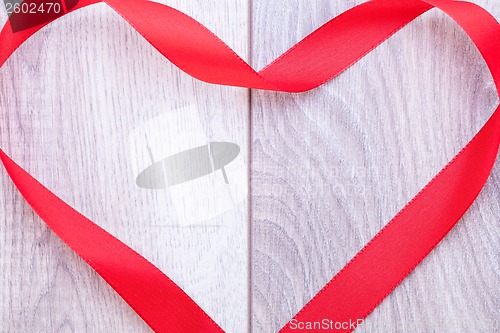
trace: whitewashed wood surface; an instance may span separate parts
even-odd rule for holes
[[[247,159],[249,90],[209,85],[195,80],[173,66],[155,50],[117,14],[103,3],[76,12],[51,24],[21,47],[0,71],[1,119],[0,143],[12,157],[55,193],[150,260],[175,281],[228,332],[244,332],[248,326],[248,229],[246,200],[218,218],[186,226],[173,215],[179,208],[173,206],[169,190],[145,190],[136,186],[134,167],[139,164],[132,156],[148,156],[146,147],[150,137],[135,145],[136,152],[131,152],[129,139],[134,130],[155,117],[166,115],[174,120],[162,133],[167,144],[178,141],[178,147],[186,147],[184,133],[194,126],[203,130],[193,141],[206,137],[206,142],[222,140],[237,143],[242,149],[242,157]],[[0,332],[146,332],[151,331],[114,291],[54,235],[32,212],[11,184],[6,174],[1,173],[2,197],[0,211],[1,266],[0,283]],[[205,1],[179,1],[165,2],[199,19],[245,57],[248,53],[248,7],[246,1],[219,1],[217,7]],[[176,109],[185,106],[198,109],[197,119],[191,113],[182,117]],[[186,204],[185,211],[201,210],[201,206],[193,207]],[[154,157],[161,155],[150,142]],[[205,193],[213,198],[224,193]],[[243,183],[248,183],[245,169]]]
[[[21,47],[0,71],[0,144],[12,157],[59,196],[151,260],[178,283],[228,332],[276,332],[479,130],[499,102],[489,73],[472,43],[454,22],[436,10],[425,14],[336,79],[309,93],[284,94],[215,86],[196,81],[169,64],[108,7],[101,4],[78,11],[51,24]],[[117,294],[45,227],[16,191],[5,173],[1,173],[0,228],[0,332],[146,332],[151,331]],[[498,165],[481,195],[460,223],[426,260],[368,317],[365,326],[355,332],[494,332],[499,309],[498,224],[500,213],[500,175]],[[128,144],[132,131],[154,117],[174,114],[176,109],[188,105],[198,110],[198,118],[179,117],[164,135],[180,142],[178,133],[187,128],[203,128],[200,139],[233,141],[241,146],[241,162],[249,166],[249,198],[216,218],[182,227],[171,192],[139,189],[135,184],[135,159],[144,154],[144,146]],[[164,1],[203,22],[256,68],[262,67],[321,24],[361,1],[249,0],[192,1],[170,0]],[[474,0],[499,18],[500,6],[496,0]],[[2,8],[0,24],[7,19]]]
[[[336,79],[309,93],[295,95],[252,91],[251,145],[252,149],[251,181],[252,251],[252,329],[253,333],[274,332],[281,327],[315,295],[472,137],[491,114],[498,101],[490,75],[475,48],[456,24],[435,9],[415,21]],[[423,263],[376,309],[356,332],[493,332],[489,323],[499,317],[498,225],[500,213],[500,171],[497,165],[485,189],[462,221]],[[333,16],[362,1],[276,1],[254,1],[252,17],[252,65],[260,68]],[[500,19],[500,6],[497,0],[475,2],[484,5]]]

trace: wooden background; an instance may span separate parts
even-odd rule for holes
[[[157,265],[194,298],[227,332],[276,332],[454,156],[482,126],[499,102],[492,80],[478,52],[463,31],[453,21],[435,9],[425,14],[333,81],[305,94],[284,94],[215,86],[194,80],[171,65],[106,5],[99,4],[68,15],[43,29],[20,48],[0,70],[0,147],[55,193]],[[52,233],[24,202],[4,172],[0,173],[0,332],[146,332],[151,331],[120,297]],[[461,222],[424,262],[374,311],[356,332],[498,332],[500,271],[499,262],[500,170],[497,165],[485,188]],[[175,110],[189,105],[195,111],[201,139],[236,142],[242,149],[239,162],[249,170],[237,181],[249,193],[219,216],[187,225],[179,219],[177,194],[169,190],[145,190],[135,186],[136,158],[144,153],[144,145],[129,145],[132,131],[158,115],[175,115]],[[162,1],[191,15],[211,29],[256,68],[261,68],[324,22],[362,1],[248,0],[188,1]],[[177,116],[163,135],[178,141],[180,132],[195,126],[192,116]],[[500,6],[497,0],[473,0],[500,19]],[[2,7],[0,18],[2,24],[8,19]],[[193,210],[188,202],[180,209]]]

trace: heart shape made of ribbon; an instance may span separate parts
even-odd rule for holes
[[[374,0],[355,7],[333,19],[309,35],[261,71],[256,72],[219,39],[195,20],[172,8],[154,2],[129,0],[104,0],[153,46],[179,68],[196,78],[210,83],[289,92],[299,92],[315,88],[339,74],[415,18],[434,7],[440,8],[461,25],[475,43],[490,70],[497,89],[500,93],[500,26],[494,18],[481,8],[471,3],[448,0]],[[365,318],[428,254],[440,242],[459,220],[480,192],[494,165],[500,142],[500,107],[495,112],[479,132],[299,313],[292,319],[300,321],[317,321],[327,317],[336,322],[357,322]],[[0,150],[0,157],[7,171],[23,196],[48,226],[107,281],[155,332],[218,332],[223,331],[189,296],[161,271],[136,252],[79,213],[43,186]],[[0,67],[21,44],[50,21],[15,33],[8,23],[0,33]],[[82,0],[73,10],[99,2],[94,0]],[[351,332],[356,325],[339,329],[338,332]],[[295,331],[289,324],[280,331],[287,332]]]

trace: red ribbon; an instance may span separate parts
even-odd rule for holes
[[[355,7],[333,19],[309,35],[261,71],[256,72],[215,35],[195,20],[168,6],[141,0],[109,0],[104,1],[125,19],[162,54],[182,70],[201,80],[212,83],[277,91],[298,92],[315,88],[339,74],[415,18],[433,7],[441,9],[453,18],[469,35],[479,50],[488,66],[500,95],[500,25],[489,13],[472,3],[448,0],[374,0]],[[479,132],[301,311],[294,317],[293,321],[319,321],[326,318],[338,323],[357,322],[365,317],[421,262],[455,225],[478,195],[492,170],[500,144],[500,106]],[[59,237],[102,276],[146,322],[155,332],[218,332],[223,331],[200,307],[171,280],[143,257],[72,208],[47,189],[0,150],[0,157],[7,171],[21,193],[37,213]],[[46,24],[15,33],[8,22],[0,34],[0,67],[4,64],[13,52],[27,39]],[[73,10],[98,2],[97,0],[82,0]],[[337,332],[352,332],[353,326],[345,326]],[[293,330],[289,322],[281,331],[288,332]]]

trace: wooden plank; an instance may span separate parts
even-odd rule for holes
[[[252,333],[275,332],[289,320],[458,152],[479,129],[499,103],[491,78],[479,54],[466,35],[453,21],[437,10],[431,10],[336,79],[311,92],[300,94],[288,94],[252,91],[251,166],[251,257]],[[498,251],[499,237],[497,225],[500,214],[500,169],[497,165],[484,190],[460,223],[424,262],[376,309],[356,332],[493,332],[498,315],[499,289]],[[252,57],[254,67],[261,68],[327,20],[362,1],[295,0],[289,1],[254,0],[252,7]],[[500,19],[500,7],[495,0],[473,0],[484,6]]]
[[[79,11],[57,21],[37,34],[17,51],[0,72],[0,144],[11,156],[55,193],[156,264],[184,289],[228,332],[245,332],[248,325],[247,170],[249,94],[247,90],[209,85],[194,80],[177,69],[161,56],[106,5],[100,4]],[[0,331],[9,332],[145,332],[150,330],[106,283],[75,255],[36,217],[14,188],[3,171],[0,177],[2,192],[0,203]],[[226,169],[229,186],[219,172],[163,190],[142,189],[136,185],[136,176],[151,163],[147,147],[151,150],[154,159],[158,160],[187,149],[219,141],[233,142],[241,148],[240,154]],[[169,0],[165,2],[195,17],[219,35],[244,58],[248,55],[248,6],[246,0],[216,2]],[[6,21],[5,10],[1,9],[1,24]],[[193,211],[205,212],[200,216],[193,215]]]

